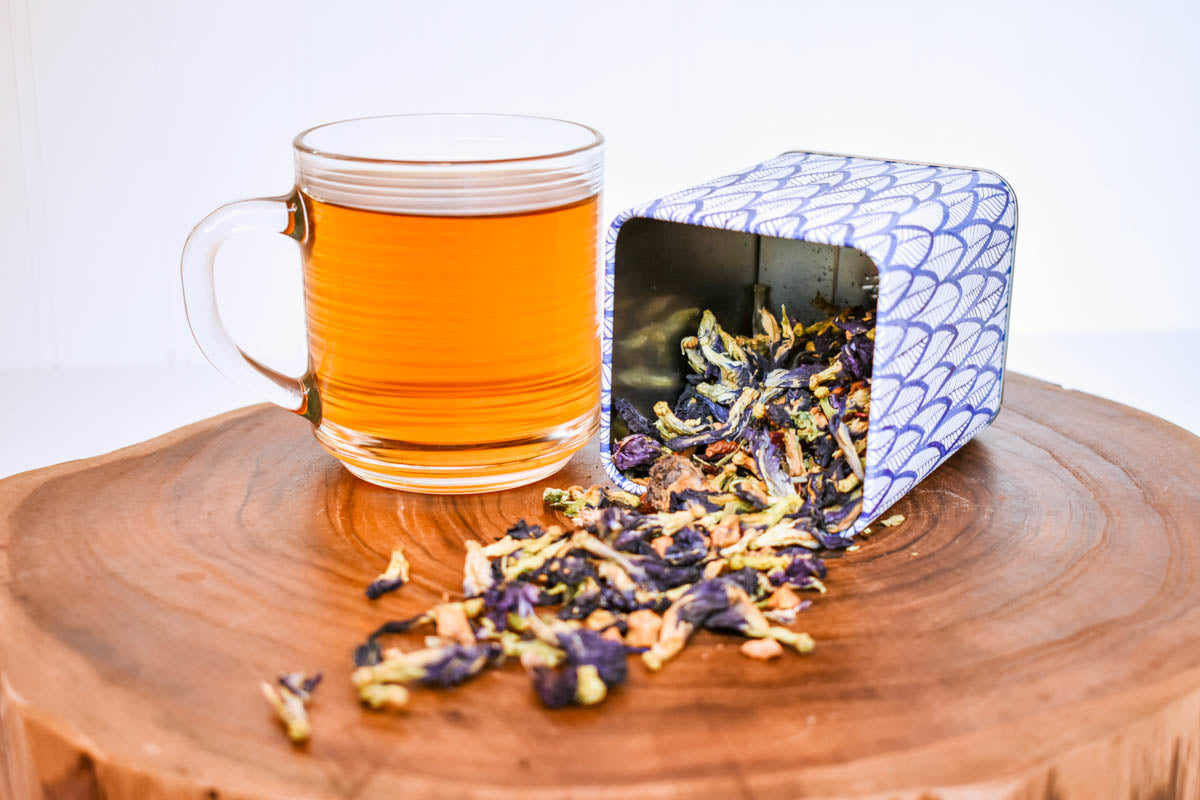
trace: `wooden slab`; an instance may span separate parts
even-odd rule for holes
[[[872,536],[862,549],[830,564],[830,592],[801,617],[818,644],[814,655],[758,664],[707,633],[658,676],[631,663],[631,682],[598,708],[544,712],[515,663],[450,693],[418,691],[408,712],[392,715],[361,711],[348,681],[350,649],[379,620],[409,615],[459,587],[463,540],[493,538],[518,516],[542,519],[539,487],[458,499],[398,494],[358,482],[318,449],[303,420],[264,406],[234,412],[109,455],[0,481],[0,797],[206,798],[636,797],[1055,798],[1200,798],[1200,439],[1138,411],[1013,375],[999,421],[894,507],[910,521]],[[305,750],[288,744],[258,693],[257,682],[284,670],[322,670],[326,676],[312,709],[315,737]],[[373,604],[361,595],[397,540],[405,543],[415,581]],[[550,482],[556,485],[596,482],[601,476],[592,447]]]

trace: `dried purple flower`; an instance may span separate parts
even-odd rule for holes
[[[400,547],[396,546],[393,550],[389,564],[384,572],[377,577],[365,590],[366,596],[370,599],[376,599],[386,593],[396,590],[409,581],[409,564]]]
[[[666,439],[664,443],[669,449],[677,452],[702,445],[710,444],[723,439],[735,439],[740,436],[753,415],[754,404],[758,400],[759,392],[753,388],[745,387],[731,407],[726,421],[713,426],[708,430],[688,435],[677,436]]]
[[[384,659],[375,665],[358,667],[351,676],[363,702],[378,708],[383,700],[390,700],[389,705],[402,704],[401,693],[381,687],[411,683],[446,688],[456,686],[476,676],[486,668],[499,662],[503,657],[504,650],[500,644],[490,642],[471,645],[457,643],[426,648],[405,653],[394,649],[384,654]]]
[[[660,560],[656,554],[638,559],[634,562],[641,568],[645,577],[644,584],[655,591],[664,592],[676,587],[693,583],[700,579],[702,575],[702,568],[699,564],[675,566]]]
[[[651,548],[645,538],[653,533],[647,529],[640,530],[634,529],[623,531],[617,535],[613,542],[613,546],[616,550],[651,556],[656,555],[655,551]]]
[[[485,618],[490,619],[497,630],[504,630],[507,626],[509,614],[521,618],[527,617],[533,614],[533,607],[540,602],[541,594],[538,588],[526,582],[517,582],[489,589],[484,596]]]
[[[770,503],[770,498],[756,487],[744,481],[736,481],[729,486],[731,492],[740,500],[748,505],[752,510],[761,510],[767,508]]]
[[[698,506],[706,512],[720,511],[723,505],[713,499],[717,493],[693,489],[684,489],[670,494],[669,511],[677,511],[690,509],[694,506]]]
[[[529,525],[525,519],[521,519],[506,531],[506,535],[516,540],[535,539],[541,537],[545,532],[539,525]]]
[[[634,433],[620,440],[613,449],[612,456],[613,463],[619,470],[624,471],[650,464],[664,452],[664,448],[660,443],[648,436]]]
[[[653,424],[625,398],[617,398],[614,402],[614,409],[624,422],[630,433],[643,435],[653,439],[658,438],[658,433]]]
[[[264,681],[260,685],[261,692],[285,727],[288,736],[296,745],[305,742],[311,737],[311,725],[307,712],[307,705],[321,679],[320,673],[310,677],[305,672],[279,675],[276,687]]]
[[[792,555],[786,566],[781,569],[774,570],[768,574],[768,578],[772,584],[776,586],[787,584],[803,589],[819,587],[827,572],[824,561],[820,558],[808,553]]]
[[[813,533],[821,543],[822,546],[828,549],[843,549],[853,544],[853,537],[848,534],[834,533],[827,533],[823,531],[817,530]]]
[[[847,546],[839,543],[843,538],[848,541],[848,537],[829,537],[828,534],[838,534],[847,530],[859,516],[862,506],[862,496],[860,490],[843,505],[838,507],[828,507],[823,509],[822,516],[825,536],[833,543],[833,547]],[[825,539],[818,535],[824,545]]]
[[[277,677],[280,685],[288,689],[289,691],[307,701],[324,676],[320,672],[308,677],[305,673],[286,673]]]
[[[623,533],[636,531],[643,522],[643,515],[620,505],[610,505],[603,508],[594,526],[594,532],[604,538],[618,536]]]
[[[672,543],[663,554],[662,559],[671,566],[692,566],[703,560],[708,554],[708,543],[704,536],[693,528],[687,527],[674,534]]]
[[[873,359],[873,341],[864,336],[853,338],[842,347],[839,356],[846,369],[846,374],[853,380],[864,380],[870,378]]]
[[[570,619],[581,620],[586,618],[600,607],[602,597],[599,584],[593,579],[589,578],[572,594],[569,601],[558,612],[559,619]]]
[[[796,495],[789,473],[783,463],[782,454],[772,442],[768,433],[764,428],[757,426],[749,426],[744,434],[746,441],[750,446],[761,477],[767,484],[773,497],[778,498],[785,498]]]
[[[766,416],[769,423],[777,429],[797,428],[795,421],[791,414],[783,403],[776,402],[771,404],[766,407]]]
[[[625,681],[627,674],[624,644],[606,639],[596,632],[586,629],[558,632],[558,645],[565,651],[569,664],[576,666],[589,665],[595,667],[601,679],[610,687],[617,686]]]
[[[382,657],[382,651],[377,641],[381,636],[406,633],[416,626],[431,619],[429,612],[425,612],[404,620],[394,620],[385,622],[369,635],[366,641],[355,649],[353,659],[356,667],[370,666],[379,663]]]
[[[736,585],[749,595],[754,596],[759,590],[758,572],[751,568],[747,567],[732,571],[720,577],[724,582]]]
[[[553,586],[560,584],[570,587],[575,587],[587,580],[596,577],[596,571],[587,557],[586,551],[574,550],[548,561],[537,573],[545,577],[548,585]]]
[[[822,364],[804,364],[789,370],[777,369],[768,374],[764,381],[764,385],[771,388],[809,388],[811,377],[824,369]]]
[[[452,644],[441,648],[441,652],[438,658],[425,666],[423,675],[415,680],[419,685],[447,688],[456,686],[476,676],[485,668],[500,659],[503,654],[499,645],[492,643],[482,643],[477,645]]]
[[[530,671],[532,683],[544,706],[551,709],[559,709],[574,704],[577,686],[577,675],[575,669],[552,669],[544,667],[536,667]]]
[[[730,604],[727,589],[729,582],[718,578],[701,581],[692,587],[681,599],[677,613],[681,619],[696,627],[702,627],[707,619],[728,609]]]

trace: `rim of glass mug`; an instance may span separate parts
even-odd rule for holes
[[[502,114],[439,113],[376,116],[343,120],[315,126],[300,133],[293,141],[298,189],[314,199],[345,206],[388,213],[473,216],[521,213],[566,205],[596,195],[601,187],[604,137],[588,125],[548,117]]]

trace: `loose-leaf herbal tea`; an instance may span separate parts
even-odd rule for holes
[[[263,696],[270,703],[278,717],[285,727],[288,736],[294,743],[302,743],[308,740],[311,734],[311,727],[307,712],[307,706],[317,686],[322,681],[322,675],[318,673],[310,677],[305,673],[289,673],[278,676],[277,686],[264,681],[260,685]]]
[[[365,594],[370,599],[376,599],[384,594],[394,591],[409,581],[409,564],[400,547],[396,546],[393,550],[389,564],[385,571],[366,587]]]
[[[462,601],[442,603],[411,619],[384,623],[356,650],[353,680],[363,703],[374,708],[404,706],[410,685],[452,687],[511,657],[520,660],[545,706],[595,705],[627,678],[626,654],[639,654],[646,668],[656,671],[683,649],[694,632],[702,629],[744,637],[743,653],[752,659],[773,660],[788,650],[811,652],[813,639],[790,628],[809,603],[798,592],[825,592],[823,551],[851,546],[850,529],[861,512],[874,336],[874,312],[848,308],[808,327],[760,310],[756,336],[731,336],[705,311],[696,335],[682,339],[682,351],[693,372],[675,403],[657,402],[653,422],[621,398],[614,404],[629,433],[614,444],[613,463],[646,490],[643,496],[605,487],[546,489],[543,501],[569,518],[570,528],[515,523],[502,538],[487,545],[467,541]],[[380,638],[428,626],[435,630],[423,649],[408,652],[379,646]],[[899,514],[883,524],[899,524]]]

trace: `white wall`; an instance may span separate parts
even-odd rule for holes
[[[284,192],[290,184],[290,137],[313,123],[354,116],[433,110],[511,111],[564,117],[592,123],[608,136],[607,212],[791,149],[801,148],[981,166],[1003,173],[1019,192],[1021,216],[1012,325],[1019,332],[1195,327],[1200,271],[1192,241],[1196,207],[1199,50],[1193,40],[1199,15],[1190,3],[1103,3],[741,2],[329,2],[0,0],[0,367],[200,360],[184,326],[177,276],[178,253],[191,226],[222,201]],[[294,247],[280,236],[236,243],[224,255],[220,278],[230,324],[246,348],[294,371],[302,361],[300,299]]]

